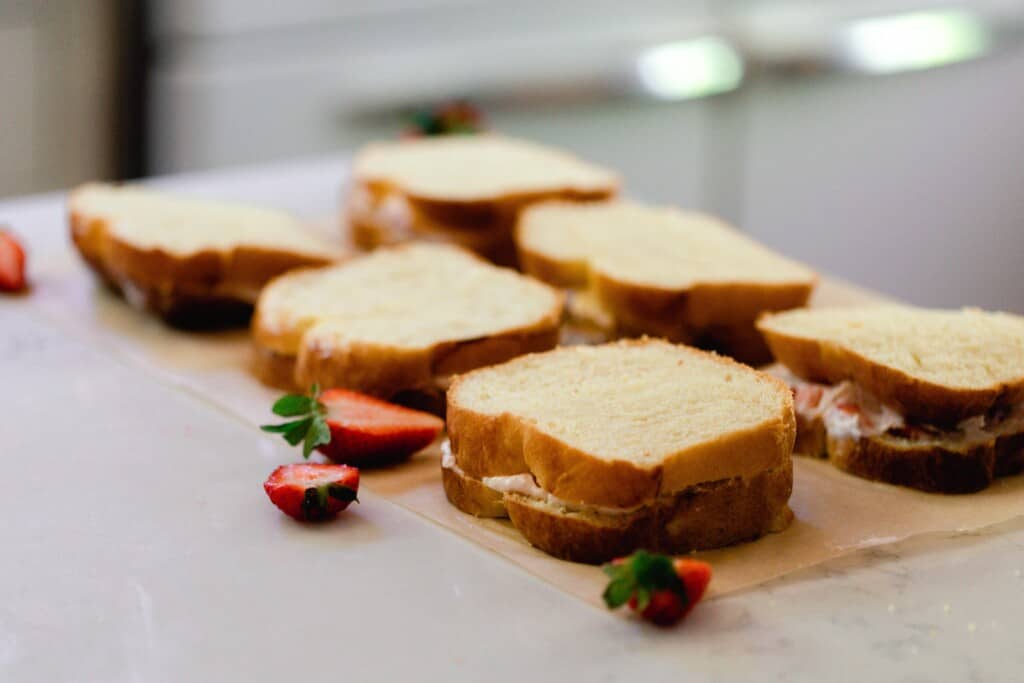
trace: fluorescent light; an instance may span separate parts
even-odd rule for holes
[[[990,37],[985,25],[975,14],[961,10],[948,10],[911,13],[859,20],[844,28],[841,39],[845,57],[854,66],[872,73],[890,73],[928,68],[975,58],[987,52],[990,44]]]
[[[673,42],[654,46],[644,51],[638,58],[636,68],[641,83],[648,92],[660,99],[677,100],[700,97],[733,90],[740,84],[743,74],[743,63],[739,54],[727,42],[712,36]]]

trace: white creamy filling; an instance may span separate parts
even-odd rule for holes
[[[615,326],[615,321],[613,313],[603,305],[595,291],[588,289],[571,290],[567,290],[566,309],[571,317],[587,322],[602,330],[607,331],[613,330]]]
[[[919,433],[909,438],[969,442],[989,440],[1000,435],[1024,431],[1024,404],[1016,404],[1005,414],[997,418],[980,415],[963,420],[950,430],[921,425],[909,425],[901,414],[883,403],[866,390],[847,380],[831,386],[801,380],[782,366],[772,366],[766,371],[791,385],[794,393],[794,406],[798,415],[807,420],[821,419],[829,436],[833,438],[854,440],[882,435],[891,430],[906,427]]]
[[[408,201],[401,195],[392,192],[379,199],[366,189],[357,185],[351,192],[349,200],[349,210],[351,215],[359,220],[379,227],[387,232],[387,241],[404,241],[412,238],[414,217]]]
[[[557,497],[541,488],[530,473],[521,473],[512,475],[484,477],[479,480],[487,487],[502,494],[514,493],[570,512],[587,513],[594,513],[606,515],[629,515],[645,506],[641,505],[624,508],[573,503]],[[459,467],[451,450],[450,441],[446,438],[441,445],[441,466],[465,477],[467,473]]]

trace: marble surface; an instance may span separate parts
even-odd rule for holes
[[[1020,680],[1024,664],[1021,630],[1024,614],[1024,524],[1017,522],[974,535],[917,539],[863,553],[702,605],[681,628],[666,632],[612,616],[563,594],[489,553],[371,494],[336,524],[311,528],[292,523],[266,503],[260,484],[273,466],[292,457],[281,445],[220,410],[71,335],[27,297],[0,299],[0,457],[5,468],[0,490],[0,681],[365,680],[578,680],[841,681]],[[310,217],[326,216],[336,204],[344,162],[322,159],[285,165],[166,179],[160,184],[184,191],[276,204]],[[10,223],[29,243],[33,278],[45,288],[47,263],[68,250],[60,196],[54,195],[0,203],[0,223]]]

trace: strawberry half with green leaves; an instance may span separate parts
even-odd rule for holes
[[[683,619],[695,606],[703,596],[712,576],[711,566],[704,562],[690,559],[674,559],[668,556],[650,553],[641,550],[628,557],[618,559],[601,567],[611,580],[602,596],[606,604],[611,610],[627,604],[645,619],[659,626],[665,627],[674,625]]]
[[[280,466],[270,476],[264,484],[264,488],[271,501],[286,514],[300,521],[322,521],[333,517],[354,501],[358,503],[359,470],[345,465],[313,463],[300,463]]]
[[[26,284],[25,267],[25,252],[18,240],[9,232],[0,229],[0,292],[19,292],[25,289]]]
[[[333,389],[320,392],[318,386],[314,384],[309,395],[287,395],[276,401],[272,409],[275,414],[296,419],[282,424],[261,426],[264,431],[280,433],[290,445],[302,444],[305,459],[316,449],[335,462],[358,466],[376,466],[393,463],[406,458],[430,444],[443,428],[444,422],[436,416],[389,403],[385,401],[347,390]]]

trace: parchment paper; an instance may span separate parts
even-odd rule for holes
[[[795,458],[795,482],[791,505],[797,518],[789,529],[749,544],[698,554],[714,564],[713,595],[723,595],[860,549],[899,541],[920,534],[966,532],[1024,516],[1024,475],[1000,480],[984,492],[962,496],[936,495],[870,482],[842,473],[826,463],[799,457]],[[133,309],[98,285],[72,254],[49,260],[33,294],[43,311],[74,334],[106,348],[162,378],[255,425],[273,420],[268,407],[280,392],[264,387],[247,373],[249,349],[247,332],[191,333],[172,330],[154,318]],[[556,560],[530,547],[507,521],[475,519],[447,504],[440,482],[439,451],[436,444],[403,465],[380,471],[364,471],[364,487],[494,552],[570,594],[599,605],[605,577],[593,567]],[[880,300],[877,296],[827,279],[819,287],[814,304],[842,305]]]

